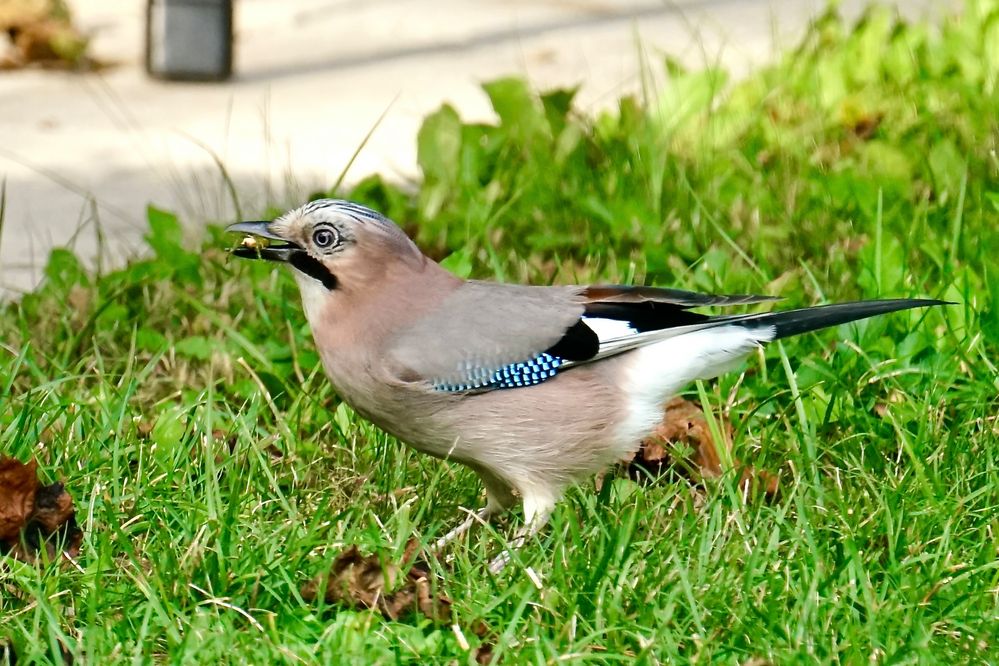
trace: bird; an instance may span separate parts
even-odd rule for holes
[[[471,528],[521,503],[525,522],[508,544],[515,549],[544,526],[567,488],[633,455],[662,419],[664,404],[692,381],[710,379],[737,367],[760,346],[782,338],[905,309],[942,305],[944,301],[920,298],[869,300],[746,314],[702,314],[698,309],[763,304],[778,300],[775,296],[706,294],[670,288],[605,284],[536,286],[461,279],[425,255],[397,224],[369,207],[341,199],[317,199],[269,221],[240,222],[226,227],[228,232],[243,234],[243,241],[230,251],[237,257],[285,263],[291,267],[321,362],[336,393],[363,417],[406,444],[433,457],[462,463],[477,474],[486,490],[486,504],[433,544],[436,552]],[[489,564],[489,571],[499,572],[512,558],[509,548]]]

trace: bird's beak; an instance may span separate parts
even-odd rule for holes
[[[270,231],[270,223],[265,221],[252,221],[233,224],[226,228],[226,232],[245,234],[240,245],[230,251],[237,257],[284,262],[289,262],[295,254],[305,252],[302,247]]]

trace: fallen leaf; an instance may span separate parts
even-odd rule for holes
[[[628,463],[631,476],[639,480],[648,476],[645,472],[651,472],[654,477],[669,469],[675,469],[695,482],[720,476],[722,470],[719,446],[715,441],[702,410],[693,402],[677,397],[666,403],[663,418],[652,436],[643,440],[637,453]],[[775,495],[778,489],[777,476],[746,466],[739,481],[742,488],[759,487],[768,495]],[[723,437],[722,446],[731,451],[733,431],[731,423],[724,419],[720,424]]]
[[[58,0],[2,0],[0,4],[0,29],[7,38],[8,48],[0,48],[0,69],[11,69],[35,65],[50,68],[82,68],[94,65],[85,55],[88,39],[72,25],[65,3]]]
[[[67,296],[67,304],[71,313],[73,322],[79,325],[85,322],[90,312],[94,294],[93,290],[78,284],[74,284],[70,289]]]
[[[155,425],[155,421],[143,420],[137,423],[136,429],[137,435],[139,439],[145,440],[149,438]]]
[[[39,487],[36,494],[34,511],[29,522],[35,523],[44,531],[48,533],[54,533],[75,517],[75,512],[71,496],[66,492],[62,483],[57,482],[51,485]]]
[[[0,29],[5,31],[27,22],[35,22],[43,20],[53,12],[52,0],[7,0],[0,3]]]
[[[484,666],[492,663],[493,655],[493,645],[489,643],[485,643],[475,649],[475,659],[476,663]]]
[[[411,539],[400,563],[383,563],[377,555],[362,556],[356,546],[351,546],[335,558],[328,573],[319,575],[302,586],[301,593],[304,600],[311,601],[321,597],[328,603],[378,610],[389,619],[396,620],[408,614],[418,613],[435,622],[446,622],[451,618],[450,602],[445,596],[435,593],[431,584],[429,571],[416,563],[403,573],[403,569],[412,562],[420,543],[415,539]]]
[[[36,460],[24,465],[14,458],[0,458],[0,540],[16,539],[33,510],[38,483],[36,471],[37,465]]]
[[[856,137],[862,140],[866,140],[871,139],[882,122],[883,116],[880,114],[868,115],[857,118],[852,124],[851,130]]]
[[[471,628],[472,632],[479,640],[479,645],[472,648],[471,653],[474,658],[476,663],[484,665],[493,663],[493,655],[498,635],[481,619],[472,623]]]
[[[889,391],[886,401],[876,403],[874,407],[875,414],[880,418],[888,418],[892,405],[903,403],[906,399],[904,394],[900,391],[896,390]]]
[[[71,558],[78,556],[83,534],[76,524],[73,501],[61,482],[40,487],[37,476],[37,462],[33,460],[25,464],[14,458],[0,458],[0,552],[29,563],[37,562],[40,550],[45,550],[48,562],[57,559],[61,553],[56,549],[61,544],[63,553]]]
[[[652,436],[642,441],[640,449],[630,464],[658,473],[674,465],[695,479],[717,477],[721,472],[721,463],[717,448],[702,410],[692,402],[681,398],[674,398],[666,404],[663,417]],[[731,447],[732,425],[726,421],[721,424],[725,437],[724,446]]]
[[[212,432],[212,437],[217,442],[224,443],[229,453],[231,454],[235,451],[238,440],[236,433],[228,433],[224,430],[216,428]]]

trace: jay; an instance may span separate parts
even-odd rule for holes
[[[614,285],[528,286],[459,279],[424,255],[395,223],[371,209],[345,200],[322,199],[306,204],[271,222],[243,222],[228,226],[227,231],[246,234],[243,244],[232,251],[236,256],[283,262],[291,265],[323,366],[337,393],[361,415],[418,451],[467,465],[482,479],[487,495],[487,505],[437,542],[437,549],[481,521],[522,502],[526,526],[514,537],[514,547],[543,526],[566,487],[632,455],[661,420],[665,402],[693,380],[712,378],[736,366],[761,345],[785,337],[895,311],[944,303],[927,299],[869,300],[766,313],[707,315],[693,309],[763,303],[775,298],[755,295],[709,295],[673,289]],[[508,551],[489,566],[496,572],[509,560]]]

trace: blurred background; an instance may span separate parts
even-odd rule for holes
[[[234,216],[230,187],[235,189],[243,213],[261,212],[265,204],[292,206],[314,190],[332,185],[371,132],[345,177],[348,183],[374,172],[400,183],[417,177],[416,134],[423,117],[448,102],[467,120],[494,118],[480,83],[507,75],[525,76],[534,87],[581,86],[576,105],[588,111],[615,104],[622,95],[655,83],[665,55],[692,67],[719,64],[737,77],[798,40],[810,20],[828,6],[820,0],[349,0],[238,0],[234,3],[232,76],[224,82],[176,82],[149,77],[144,66],[147,2],[140,0],[0,0],[0,34],[8,35],[0,50],[0,177],[6,182],[6,206],[0,238],[0,292],[9,297],[37,285],[50,248],[71,244],[88,262],[100,254],[113,263],[142,250],[148,203],[179,213],[189,228]],[[897,0],[898,12],[913,18],[947,11],[951,3],[928,0]],[[846,17],[858,15],[866,3],[847,0],[837,6]]]

